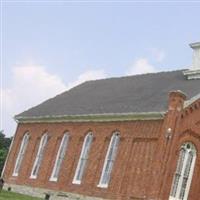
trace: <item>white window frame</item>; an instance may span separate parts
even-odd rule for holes
[[[175,174],[174,173],[173,183],[172,183],[170,195],[169,200],[187,200],[188,198],[189,193],[193,175],[194,170],[195,166],[196,158],[196,149],[194,145],[191,143],[189,142],[182,145],[181,150],[184,150],[185,152],[184,161],[183,159],[182,165],[181,167],[178,160],[178,162]],[[187,175],[187,182],[185,188],[184,196],[182,197],[180,197],[181,193],[181,191],[183,188],[183,186],[184,176],[188,166],[189,160],[190,159],[188,159],[191,154],[192,156],[192,161],[190,165],[188,177]],[[175,180],[177,172],[177,171],[180,166],[181,168],[180,177],[178,183],[176,184]],[[177,188],[175,193],[174,195],[174,190],[175,186]],[[181,152],[179,155],[179,161],[180,159]]]
[[[93,136],[92,132],[90,132],[85,136],[81,152],[79,159],[79,160],[75,173],[72,183],[75,184],[81,184],[82,179],[85,169],[87,163],[90,150],[93,138]],[[82,171],[82,174],[79,180],[79,172]],[[85,145],[89,144],[88,145],[88,146]],[[84,164],[83,162],[84,160]]]
[[[46,145],[48,141],[48,135],[46,132],[41,138],[37,154],[35,159],[34,164],[32,169],[30,178],[32,179],[36,179],[39,172],[40,167],[42,162],[45,149]],[[34,174],[34,172],[36,167],[37,167],[36,174]]]
[[[29,140],[30,136],[29,133],[25,133],[25,135],[23,137],[20,147],[17,157],[15,164],[15,165],[12,176],[17,176],[19,175],[19,171],[21,167],[24,157],[24,155],[25,155]]]
[[[112,136],[107,152],[104,162],[103,168],[100,179],[99,184],[96,186],[102,188],[107,188],[110,180],[110,178],[112,171],[113,165],[116,158],[118,146],[120,141],[120,134],[119,132],[115,132]],[[106,171],[107,166],[108,168],[108,164],[111,164],[112,164],[110,169],[109,172],[108,176],[109,176],[106,183],[102,183],[104,182],[104,178]],[[110,153],[112,153],[112,154],[112,158],[109,158]],[[113,149],[115,150],[112,152],[111,151]],[[117,141],[114,141],[115,140]],[[110,163],[109,162],[110,160]]]
[[[56,182],[58,180],[59,174],[60,169],[64,158],[65,156],[66,151],[69,139],[69,133],[65,133],[62,138],[59,149],[58,150],[55,163],[54,166],[51,176],[49,180],[52,181]],[[58,171],[58,174],[55,173]]]

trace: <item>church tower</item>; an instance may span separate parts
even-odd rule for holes
[[[190,69],[186,71],[184,71],[184,75],[188,78],[187,79],[191,80],[189,79],[200,79],[200,42],[198,42],[190,44],[190,46],[193,50],[193,60],[192,65]]]

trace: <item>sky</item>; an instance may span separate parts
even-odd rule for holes
[[[14,135],[17,125],[13,117],[17,114],[42,102],[85,81],[90,80],[113,77],[118,77],[137,74],[189,68],[192,62],[192,51],[187,44],[200,41],[200,28],[199,24],[200,16],[200,1],[130,1],[105,1],[101,0],[95,1],[51,1],[37,0],[33,1],[1,0],[1,91],[0,95],[1,99],[1,122],[0,130],[4,130],[5,136],[10,136]]]

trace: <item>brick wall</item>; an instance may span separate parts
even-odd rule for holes
[[[165,165],[166,170],[163,176],[163,187],[161,191],[161,195],[162,199],[167,199],[169,195],[171,185],[173,178],[174,172],[176,168],[178,156],[179,156],[179,151],[182,144],[186,142],[192,142],[195,146],[197,151],[197,155],[194,172],[192,181],[188,198],[190,200],[199,200],[200,198],[200,143],[200,100],[198,100],[195,102],[187,108],[182,111],[178,117],[176,124],[176,128],[174,131],[173,136],[168,154],[168,159]]]
[[[168,199],[173,177],[177,162],[180,146],[185,142],[190,141],[194,143],[197,149],[197,159],[191,188],[188,199],[199,200],[200,180],[200,99],[186,109],[182,109],[185,98],[182,93],[171,93],[169,100],[169,109],[163,120],[128,121],[124,122],[82,122],[45,123],[31,123],[19,124],[16,132],[16,136],[10,153],[4,174],[4,177],[7,184],[26,185],[31,187],[44,188],[73,193],[110,199],[119,199],[123,200],[128,199]],[[106,153],[112,134],[116,130],[120,132],[120,141],[116,158],[112,172],[109,186],[105,189],[97,187],[101,174]],[[73,177],[75,173],[83,142],[85,136],[89,131],[93,132],[94,138],[89,155],[89,157],[81,185],[72,184]],[[59,146],[62,136],[67,130],[70,135],[70,137],[65,157],[63,161],[58,182],[51,182],[49,181]],[[50,137],[44,153],[44,157],[39,172],[38,178],[35,180],[29,178],[37,151],[40,139],[44,132],[48,132]],[[31,136],[23,162],[18,177],[13,177],[12,174],[15,162],[23,135],[28,131]]]

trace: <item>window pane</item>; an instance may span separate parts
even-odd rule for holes
[[[80,184],[81,181],[83,176],[86,165],[88,158],[91,145],[93,137],[92,133],[88,133],[90,134],[87,134],[84,140],[84,141],[81,153],[78,164],[76,170],[75,175],[73,181],[73,183],[78,184],[76,183]]]
[[[186,150],[185,149],[181,149],[181,150],[178,162],[177,169],[176,173],[178,174],[182,174],[181,173],[183,167],[183,163],[185,158]]]
[[[174,179],[173,185],[171,193],[171,196],[176,197],[177,190],[181,174],[182,168],[183,168],[183,164],[186,152],[185,149],[182,148],[180,152],[180,153],[177,166],[176,173]]]
[[[110,176],[113,164],[113,161],[108,161],[106,167],[105,166],[105,171],[103,175],[102,182],[101,184],[107,184],[109,182],[110,178]]]
[[[177,190],[179,181],[180,179],[180,175],[178,174],[176,174],[174,180],[173,185],[173,189],[171,193],[171,196],[175,197],[176,195]]]
[[[56,159],[53,170],[50,180],[52,181],[56,181],[58,177],[62,162],[64,158],[67,146],[69,136],[68,134],[64,134],[64,135],[61,142],[56,158]]]
[[[76,179],[80,181],[81,181],[81,180],[83,176],[84,169],[86,164],[86,160],[85,159],[81,159],[80,162],[80,167],[79,167]]]
[[[106,187],[110,180],[110,176],[112,171],[113,166],[117,151],[119,140],[119,134],[114,133],[112,137],[110,142],[109,146],[104,163],[103,170],[101,176],[100,181],[98,186],[101,187]]]
[[[188,156],[188,157],[184,173],[183,181],[180,194],[180,199],[183,199],[184,197],[185,192],[186,188],[189,175],[190,171],[193,158],[192,152],[190,152]]]
[[[13,175],[14,176],[18,176],[19,171],[21,166],[22,161],[24,157],[25,152],[28,144],[29,138],[29,134],[25,134],[22,140],[22,141],[18,155],[16,161],[14,170]]]
[[[83,150],[82,158],[87,159],[90,147],[90,145],[92,141],[92,135],[88,135],[86,139],[86,140]]]
[[[171,190],[171,192],[170,196],[176,198],[174,199],[182,200],[187,199],[189,192],[190,187],[193,173],[196,155],[196,150],[193,144],[189,143],[184,143],[186,144],[183,144],[181,149],[178,162],[176,171],[174,175],[174,178]]]
[[[58,162],[57,160],[55,171],[53,175],[53,178],[56,178],[57,180],[59,173],[62,162],[62,159],[58,159]]]
[[[48,135],[46,134],[42,136],[39,147],[36,157],[33,167],[31,175],[30,179],[31,178],[36,178],[39,171],[40,166],[42,161],[43,156],[45,147],[47,143]]]

